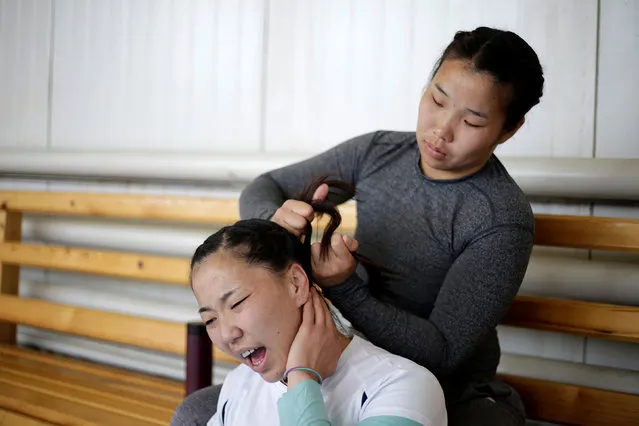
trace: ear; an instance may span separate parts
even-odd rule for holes
[[[499,145],[502,144],[508,140],[513,136],[516,134],[516,133],[521,127],[525,122],[525,118],[522,118],[513,129],[507,132],[502,133],[497,141],[495,145]]]
[[[301,266],[297,263],[293,263],[287,273],[287,283],[290,295],[296,303],[298,307],[302,307],[307,301],[310,294],[310,284],[309,279]]]

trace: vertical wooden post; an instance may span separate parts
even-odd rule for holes
[[[22,217],[21,212],[14,212],[6,210],[4,207],[0,211],[0,243],[11,242],[17,242],[21,240]],[[19,265],[7,265],[0,260],[0,294],[17,295],[19,282]],[[16,344],[16,325],[5,322],[0,322],[0,343],[9,344]]]
[[[186,359],[185,397],[198,390],[212,385],[213,352],[212,347],[212,343],[208,335],[204,324],[196,322],[189,322],[187,326]]]

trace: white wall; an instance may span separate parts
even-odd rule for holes
[[[355,134],[381,128],[413,130],[419,96],[438,54],[456,30],[485,25],[514,29],[528,40],[540,56],[547,82],[542,103],[532,111],[523,130],[498,152],[510,160],[526,157],[543,169],[545,162],[563,157],[591,158],[581,170],[603,164],[603,158],[639,159],[636,122],[639,61],[639,1],[594,0],[530,1],[322,1],[318,0],[192,1],[74,1],[0,0],[0,163],[2,171],[38,173],[28,166],[31,159],[68,161],[55,169],[65,180],[42,176],[2,178],[0,188],[198,194],[237,194],[244,182],[237,176],[253,175],[270,164],[292,161],[323,150]],[[501,370],[639,393],[639,346],[551,333],[503,328],[499,330],[505,355]],[[525,293],[639,304],[637,257],[612,260],[598,253],[536,250],[521,293]],[[193,316],[194,302],[187,289],[156,284],[134,285],[122,281],[38,271],[25,271],[22,289],[24,295],[125,311],[142,305],[146,314],[180,320]],[[211,230],[186,228],[157,228],[99,221],[64,221],[29,217],[27,238],[69,244],[96,244],[105,247],[188,255],[198,240]],[[182,360],[26,330],[21,339],[66,352],[181,378]],[[639,217],[636,205],[603,204],[586,199],[568,200],[557,197],[534,201],[534,211]],[[203,158],[217,159],[225,177],[209,187],[188,183],[188,169]],[[82,179],[82,154],[108,154],[112,182]],[[154,165],[158,178],[169,177],[172,182],[152,183],[133,180],[121,173],[124,162],[132,168]],[[638,170],[636,162],[627,161],[624,168]],[[218,382],[227,370],[216,368]],[[144,243],[151,236],[162,244]],[[20,166],[1,162],[3,156]]]

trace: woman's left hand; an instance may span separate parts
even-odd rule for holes
[[[330,376],[335,372],[339,358],[344,348],[344,342],[324,301],[315,289],[311,288],[308,301],[304,304],[302,323],[293,342],[289,352],[286,368],[299,367],[311,368],[319,373],[323,379]],[[301,381],[309,379],[317,380],[316,376],[311,373],[300,370],[294,370],[288,376],[288,387],[291,388]]]
[[[322,259],[320,255],[320,243],[314,243],[311,247],[311,261],[314,278],[318,285],[323,288],[340,284],[347,280],[354,272],[356,268],[357,262],[352,253],[356,252],[358,248],[358,242],[350,236],[334,233],[331,238],[330,246],[328,251],[328,255],[326,259]]]

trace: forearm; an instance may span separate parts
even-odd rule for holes
[[[286,200],[297,198],[302,190],[318,175],[327,174],[333,179],[338,179],[356,187],[363,164],[362,163],[375,137],[376,133],[368,133],[351,139],[308,159],[271,171],[260,176],[245,187],[240,196],[240,215],[242,219],[253,218],[269,219]],[[329,194],[329,199],[337,204],[347,201],[346,199],[341,199],[339,194]]]
[[[305,380],[294,386],[282,396],[278,402],[278,411],[280,422],[280,426],[342,426],[338,424],[333,425],[328,417],[322,394],[318,383],[312,380]],[[424,426],[420,423],[397,415],[384,415],[382,416],[369,417],[356,424],[363,426]]]
[[[433,323],[394,306],[381,302],[371,295],[367,283],[355,273],[347,281],[340,285],[323,289],[324,293],[357,330],[365,334],[371,342],[391,352],[409,359],[423,366],[436,373],[440,370],[447,357],[446,340],[442,334]]]
[[[403,356],[427,368],[440,377],[452,372],[470,355],[498,324],[515,297],[525,274],[533,242],[530,230],[513,227],[500,227],[491,231],[471,244],[455,260],[441,286],[432,310],[420,316],[391,305],[381,302],[371,295],[368,284],[356,274],[339,286],[324,289],[326,295],[352,324],[375,344],[398,355]]]
[[[322,394],[318,383],[312,380],[305,380],[292,387],[282,396],[278,402],[278,410],[281,426],[330,426]]]
[[[244,219],[252,218],[269,219],[282,204],[285,200],[285,195],[275,180],[268,174],[263,174],[247,185],[242,192],[239,199],[240,217]]]

